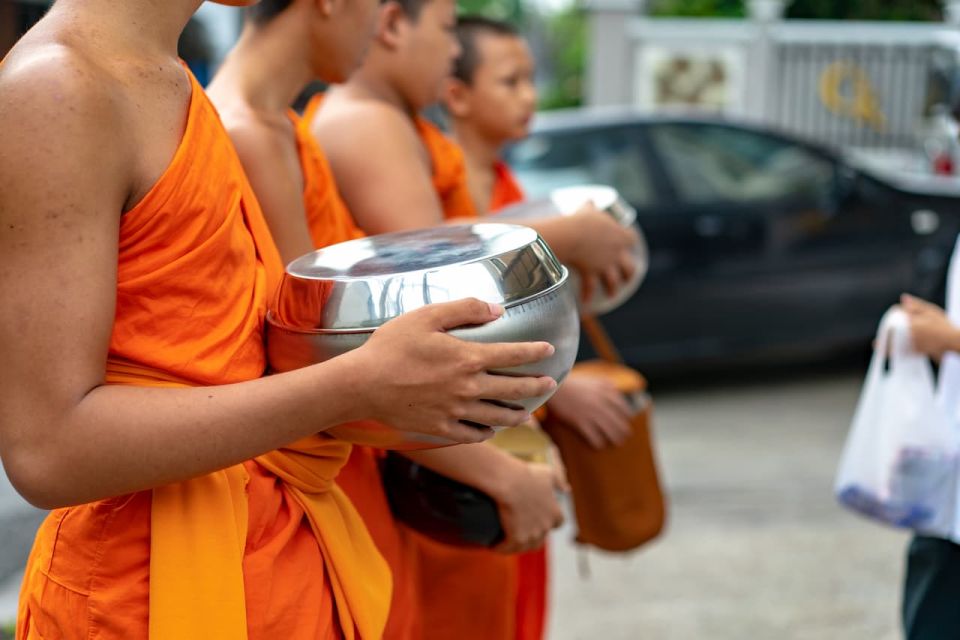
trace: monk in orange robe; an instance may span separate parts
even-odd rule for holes
[[[0,70],[0,225],[0,290],[6,302],[0,313],[0,339],[6,359],[0,377],[0,454],[13,485],[33,504],[53,510],[39,531],[25,574],[17,625],[17,638],[376,638],[381,636],[391,592],[388,570],[351,503],[331,482],[350,447],[316,434],[348,420],[376,419],[403,428],[474,443],[487,435],[458,423],[456,415],[487,424],[519,424],[527,415],[503,410],[494,415],[481,399],[504,384],[484,371],[550,354],[549,344],[473,345],[454,340],[443,329],[493,319],[500,310],[474,300],[413,312],[383,327],[364,347],[335,360],[287,374],[264,377],[263,317],[282,265],[258,205],[216,112],[197,83],[177,59],[174,42],[200,0],[125,0],[61,0],[12,50]],[[509,395],[534,396],[552,388],[551,380],[527,378],[505,391]],[[479,358],[484,364],[464,376],[462,360]],[[462,389],[478,385],[486,388],[464,403]],[[409,372],[402,387],[392,382],[400,367]],[[411,407],[409,393],[422,399]]]
[[[527,136],[536,105],[535,66],[529,47],[518,31],[508,23],[476,16],[459,16],[456,34],[462,50],[443,94],[443,102],[454,136],[464,149],[471,195],[477,211],[493,214],[504,207],[524,200],[524,191],[500,157],[504,147]],[[584,438],[584,446],[602,447],[620,445],[629,434],[631,409],[617,389],[604,378],[583,375],[568,378],[547,405],[548,411],[558,414]],[[544,636],[547,595],[547,559],[545,550],[521,555],[518,559],[517,626],[515,637],[534,640]]]
[[[265,217],[286,263],[311,250],[362,237],[340,196],[325,156],[306,124],[318,102],[301,118],[285,105],[306,85],[306,80],[341,81],[359,64],[372,36],[372,21],[377,15],[378,0],[344,4],[341,13],[327,15],[299,11],[297,3],[289,0],[265,0],[249,14],[247,36],[241,40],[216,75],[208,90],[239,150],[241,160],[263,205]],[[353,446],[349,459],[337,475],[336,483],[350,497],[391,571],[393,584],[390,612],[383,634],[384,640],[410,640],[419,637],[415,553],[408,531],[394,521],[382,485],[379,468],[382,452],[369,447]],[[308,50],[310,65],[299,74],[276,74],[275,67],[290,66],[295,57],[294,51]],[[313,25],[310,32],[300,28],[305,23]]]
[[[418,115],[420,109],[436,100],[459,48],[449,34],[455,21],[453,4],[444,0],[390,4],[383,8],[382,27],[364,64],[345,86],[332,90],[314,121],[313,129],[328,153],[339,186],[357,223],[369,233],[419,227],[472,218],[479,212],[471,197],[464,158],[461,149]],[[437,637],[513,637],[522,623],[517,616],[518,562],[515,558],[499,558],[487,551],[466,551],[423,540],[420,545],[422,594],[425,604],[422,625]],[[567,219],[538,222],[535,226],[561,257],[588,274],[600,275],[612,287],[626,275],[624,267],[634,238],[602,213],[589,209]],[[410,456],[429,467],[486,491],[500,502],[496,486],[486,490],[482,476],[473,483],[463,477],[477,462],[464,458],[456,469],[437,459],[448,452],[429,452]],[[527,516],[534,517],[553,501],[544,492],[533,502],[527,502]],[[540,547],[546,532],[540,528],[541,535],[533,545],[514,545],[500,550],[519,551]],[[510,540],[513,513],[501,509]],[[363,129],[348,137],[343,132],[362,123]],[[535,561],[545,568],[542,554]],[[530,522],[543,527],[545,519]],[[444,607],[428,606],[442,600]],[[376,155],[361,151],[376,148]],[[543,593],[536,585],[531,590]]]

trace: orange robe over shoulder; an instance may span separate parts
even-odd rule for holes
[[[390,575],[357,512],[332,480],[349,455],[350,446],[316,435],[239,465],[191,480],[79,506],[54,510],[40,527],[26,570],[18,615],[17,638],[197,640],[380,638],[390,598]],[[116,310],[105,378],[107,384],[171,387],[221,385],[259,378],[266,367],[262,329],[267,303],[283,268],[239,161],[216,112],[192,75],[193,91],[182,141],[168,168],[149,194],[120,220]]]
[[[442,544],[417,535],[420,586],[424,639],[490,640],[497,639],[538,640],[543,634],[546,593],[546,554],[541,551],[528,554],[506,555],[485,549],[469,549]],[[416,127],[431,156],[434,186],[443,204],[446,219],[478,217],[470,194],[463,151],[456,143],[427,121],[419,119]],[[507,171],[511,182],[498,185],[493,193],[497,208],[508,204],[506,195],[522,197],[522,193]]]
[[[432,166],[432,180],[434,188],[441,203],[445,219],[449,220],[460,218],[468,219],[479,217],[471,196],[467,179],[466,164],[462,149],[458,145],[435,126],[424,118],[418,117],[415,121],[415,127],[428,152]]]
[[[416,578],[415,550],[410,539],[411,534],[393,519],[382,484],[379,464],[382,452],[369,447],[354,446],[349,459],[336,478],[336,482],[348,495],[362,517],[377,546],[390,568],[394,585],[389,617],[383,636],[384,640],[413,640],[419,637],[418,596]],[[322,95],[316,95],[309,104],[302,119],[291,115],[295,128],[304,184],[304,204],[314,246],[318,248],[362,237],[364,233],[355,224],[346,204],[341,197],[327,159],[310,129],[310,123],[322,100]]]

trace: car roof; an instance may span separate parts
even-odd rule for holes
[[[734,127],[772,136],[831,155],[838,155],[838,150],[819,142],[801,138],[794,134],[779,128],[740,117],[707,113],[695,110],[686,111],[680,110],[654,113],[627,106],[594,106],[538,112],[533,124],[532,133],[542,133],[546,134],[574,129],[591,129],[631,125],[649,126],[659,124],[710,124]]]

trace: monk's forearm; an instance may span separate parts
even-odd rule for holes
[[[562,217],[558,216],[544,219],[518,221],[516,223],[531,227],[539,233],[551,248],[559,260],[564,263],[573,264],[577,263],[579,258],[578,248],[581,241],[576,223],[572,217]],[[510,220],[502,220],[502,222],[510,222]]]
[[[507,453],[488,444],[472,444],[432,450],[403,452],[403,455],[423,466],[452,479],[480,490],[499,501],[509,489],[510,482],[523,463]]]
[[[341,357],[319,366],[231,385],[188,388],[150,388],[114,385],[98,386],[66,412],[37,416],[33,424],[25,417],[21,436],[4,450],[4,462],[12,481],[28,500],[44,509],[88,502],[191,478],[236,464],[344,422],[364,418],[356,390],[362,382],[350,357]]]

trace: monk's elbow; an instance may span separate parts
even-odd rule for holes
[[[11,484],[24,500],[33,506],[41,509],[48,510],[64,506],[65,501],[62,490],[63,484],[52,481],[55,476],[49,469],[49,461],[45,461],[41,456],[34,455],[27,451],[14,449],[3,452],[2,459],[3,467]]]

